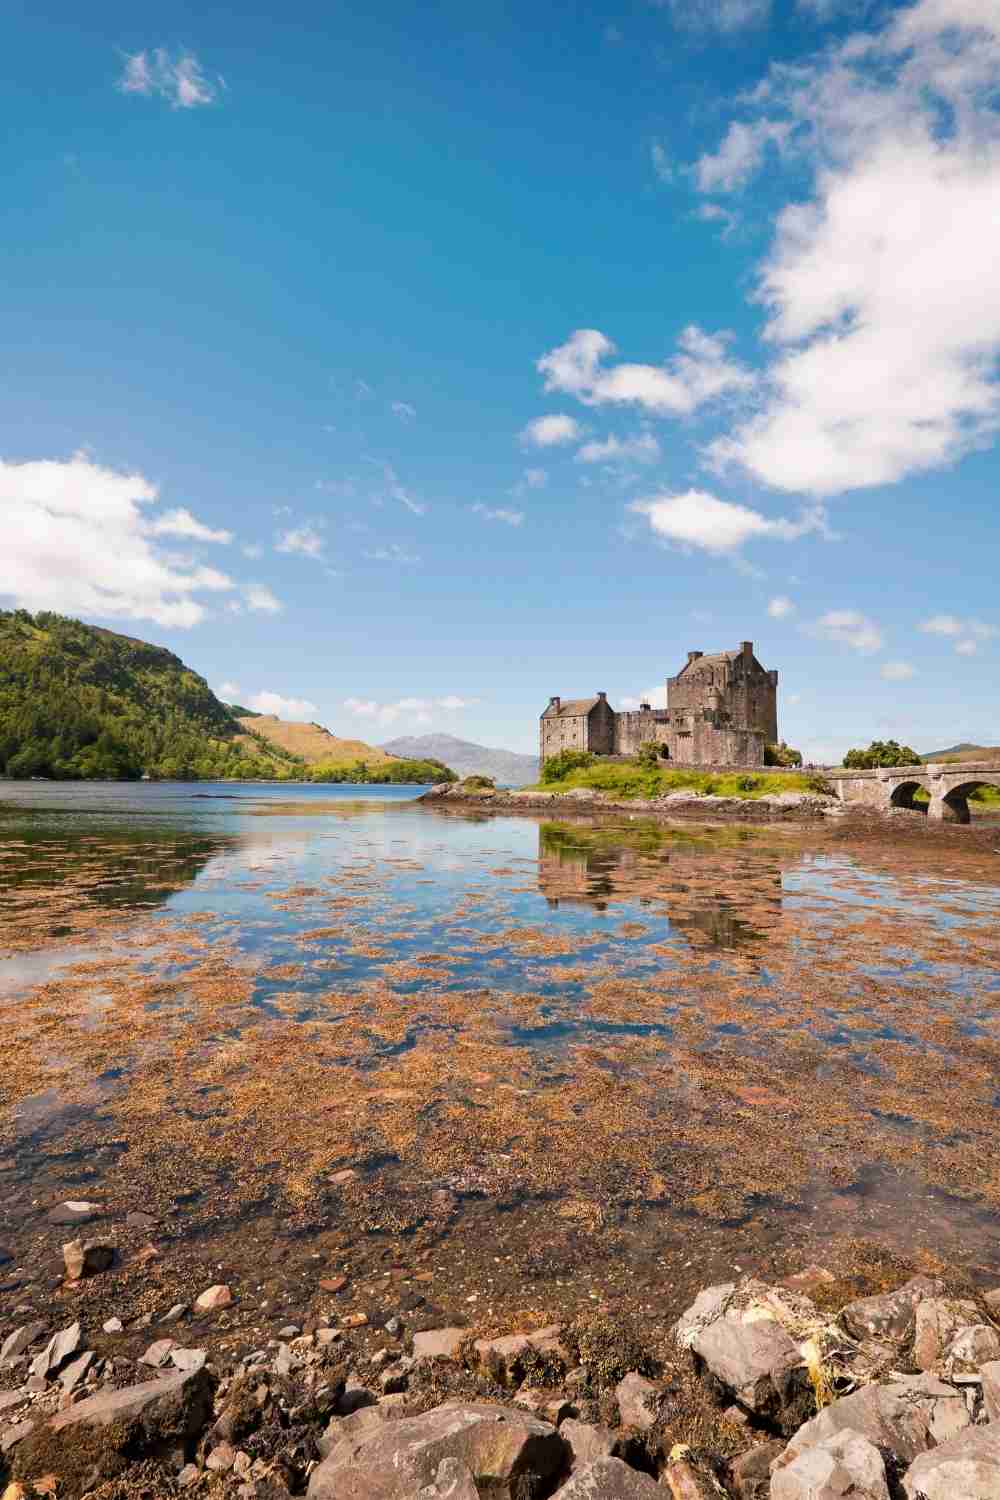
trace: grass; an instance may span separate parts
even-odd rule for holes
[[[597,765],[572,771],[561,781],[554,783],[540,783],[529,789],[562,793],[581,788],[608,793],[620,798],[651,798],[678,791],[753,799],[769,794],[822,790],[824,785],[821,777],[811,777],[778,770],[757,772],[737,770],[725,773],[702,772],[691,770],[648,768],[633,763]]]

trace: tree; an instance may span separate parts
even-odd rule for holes
[[[850,749],[844,757],[843,764],[846,769],[871,769],[879,767],[911,766],[920,764],[920,755],[909,746],[902,746],[894,740],[884,741],[873,741],[867,749]]]

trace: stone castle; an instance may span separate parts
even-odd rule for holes
[[[766,670],[755,657],[752,642],[743,642],[739,649],[706,655],[700,651],[689,651],[686,664],[676,676],[667,679],[667,709],[658,710],[643,702],[637,711],[614,711],[604,691],[591,698],[566,700],[553,696],[540,719],[540,762],[568,748],[603,755],[633,755],[643,743],[656,743],[670,759],[684,765],[764,766],[766,745],[778,745],[777,712],[778,671]]]

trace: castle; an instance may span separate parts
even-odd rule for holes
[[[632,755],[648,741],[660,745],[668,758],[685,765],[763,766],[766,745],[777,745],[777,671],[764,669],[754,656],[753,643],[745,640],[739,649],[706,655],[700,651],[689,651],[687,662],[676,676],[667,679],[667,709],[657,710],[643,702],[638,710],[615,712],[602,691],[592,698],[566,700],[553,696],[540,719],[540,762],[566,749],[586,751],[600,755]]]

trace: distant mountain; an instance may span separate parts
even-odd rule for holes
[[[363,761],[372,768],[387,765],[395,758],[383,750],[356,739],[343,739],[336,736],[328,729],[316,723],[301,723],[282,720],[273,715],[241,713],[238,719],[244,729],[267,742],[273,749],[298,758],[308,765],[324,765],[351,764]]]
[[[964,742],[942,750],[921,754],[921,760],[925,762],[934,762],[951,758],[961,761],[991,760],[1000,759],[1000,747],[990,747]]]
[[[433,758],[444,762],[462,777],[475,774],[492,776],[498,783],[519,786],[537,781],[539,770],[537,757],[498,748],[484,746],[446,734],[430,733],[418,736],[400,737],[383,744],[380,748],[390,755],[417,758]]]

